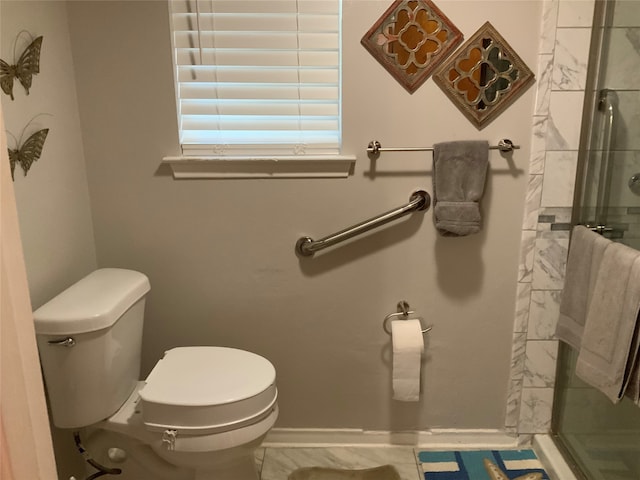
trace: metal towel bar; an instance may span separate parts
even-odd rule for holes
[[[367,151],[368,153],[377,154],[384,151],[433,151],[434,147],[391,147],[383,148],[378,140],[373,140],[368,144]],[[501,139],[497,145],[488,146],[490,150],[499,150],[504,153],[512,152],[515,149],[520,149],[520,145],[514,145],[512,141],[508,139]]]
[[[409,203],[402,206],[330,235],[315,241],[311,238],[306,236],[297,240],[295,248],[297,253],[301,256],[312,256],[315,252],[331,246],[399,218],[415,211],[423,211],[428,209],[431,203],[430,195],[426,191],[418,190],[411,195]]]

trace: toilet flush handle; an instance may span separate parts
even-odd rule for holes
[[[54,346],[58,346],[71,347],[75,346],[76,342],[73,337],[66,337],[66,338],[58,340],[54,340],[48,341],[48,344]]]

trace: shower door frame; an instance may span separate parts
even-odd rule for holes
[[[572,225],[586,224],[602,235],[612,230],[607,223],[607,206],[603,202],[608,203],[609,186],[608,181],[611,175],[610,150],[613,124],[610,123],[604,137],[609,137],[609,151],[596,143],[602,133],[605,121],[614,122],[616,104],[611,103],[608,93],[601,84],[606,72],[606,61],[609,50],[612,21],[616,0],[604,0],[595,2],[586,84],[581,127],[575,188],[571,218]],[[564,377],[566,368],[574,351],[566,344],[559,342],[555,391],[551,423],[551,436],[556,446],[577,478],[581,480],[591,480],[583,470],[570,448],[561,436],[560,424],[565,411],[563,393],[560,383]],[[597,175],[597,183],[596,204],[585,207],[586,199],[593,199],[594,195],[589,196],[589,188],[594,184],[594,175]],[[603,106],[603,102],[608,102],[604,105],[609,111],[609,117],[596,119],[597,110]],[[599,169],[590,169],[592,156],[600,154]],[[593,207],[593,212],[589,212],[589,206]]]

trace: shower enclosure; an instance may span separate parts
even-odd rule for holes
[[[572,222],[593,226],[599,233],[640,250],[640,0],[605,0],[596,2],[579,158],[578,177]],[[601,393],[583,382],[574,375],[577,352],[561,342],[554,409],[553,432],[557,444],[579,476],[587,480],[640,480],[640,408],[625,398],[619,405],[614,405]]]

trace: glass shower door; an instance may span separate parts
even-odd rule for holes
[[[606,237],[640,250],[640,0],[596,1],[596,7],[586,108],[581,144],[577,204],[574,209],[574,222],[591,226]],[[602,393],[583,382],[574,375],[577,353],[561,342],[553,424],[553,432],[559,446],[569,454],[569,460],[587,480],[640,480],[640,408],[627,399],[614,406]]]
[[[599,51],[591,53],[592,62],[590,76],[591,90],[587,92],[589,105],[587,115],[591,117],[585,120],[581,149],[582,165],[582,182],[578,182],[581,189],[576,219],[580,222],[596,227],[607,236],[636,248],[640,246],[640,0],[607,0],[596,3],[596,17],[601,16],[602,25],[594,27],[594,41],[592,47]]]

